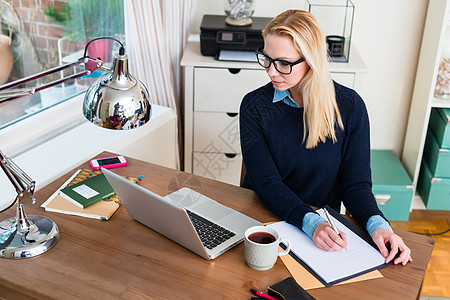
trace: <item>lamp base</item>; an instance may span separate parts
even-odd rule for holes
[[[42,254],[52,248],[60,240],[60,232],[56,224],[50,219],[46,217],[34,215],[28,215],[27,219],[29,223],[29,228],[21,233],[17,220],[17,218],[13,217],[0,222],[0,257],[5,258],[15,259],[30,258]]]

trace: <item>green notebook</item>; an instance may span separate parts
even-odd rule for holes
[[[107,180],[104,174],[100,174],[77,183],[66,187],[60,190],[60,195],[69,201],[78,206],[82,208],[85,208],[98,202],[115,194],[115,193],[111,186]]]

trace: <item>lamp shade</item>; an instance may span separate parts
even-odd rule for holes
[[[151,116],[151,104],[149,95],[147,89],[141,82],[130,75],[128,69],[128,55],[116,53],[114,58],[112,71],[99,77],[87,90],[83,106],[83,114],[92,123],[102,127],[110,129],[125,130],[137,128],[147,123]]]

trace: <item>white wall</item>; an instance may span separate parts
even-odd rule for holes
[[[362,90],[358,91],[366,103],[371,121],[372,148],[394,150],[399,156],[402,150],[417,64],[428,1],[420,0],[398,0],[394,1],[382,0],[377,1],[357,0],[352,0],[355,7],[355,17],[353,27],[352,45],[356,47],[368,68],[368,72],[365,76]],[[257,0],[254,16],[267,17],[273,17],[285,10],[291,8],[306,9],[305,2],[301,0]],[[198,0],[198,5],[191,32],[198,34],[202,16],[206,14],[224,14],[223,7],[224,0]]]
[[[428,2],[423,0],[401,0],[391,1],[387,0],[373,1],[355,0],[355,19],[353,35],[353,40],[365,62],[369,71],[364,79],[363,89],[360,93],[366,101],[371,120],[372,147],[378,149],[392,149],[400,156],[403,145],[419,54]]]

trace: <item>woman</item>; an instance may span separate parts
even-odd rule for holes
[[[310,206],[321,207],[327,204],[339,212],[341,201],[355,220],[367,230],[388,263],[393,259],[395,264],[412,262],[410,250],[399,236],[394,233],[375,202],[371,187],[369,119],[364,102],[355,91],[333,82],[328,71],[327,52],[324,36],[314,16],[306,11],[288,10],[273,19],[263,31],[264,47],[257,51],[258,61],[266,70],[271,82],[246,95],[241,104],[240,115],[241,144],[244,163],[247,171],[243,186],[254,190],[262,202],[272,211],[285,220],[301,229],[312,238],[317,247],[330,251],[347,247],[345,234],[341,231],[341,237],[332,230],[328,223],[313,210]]]

